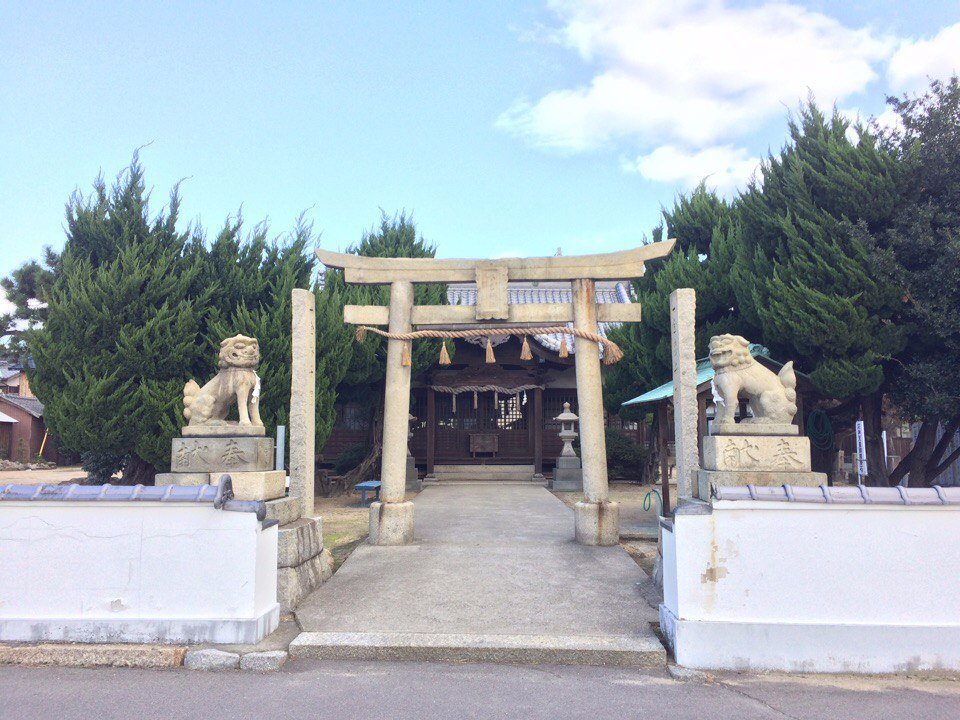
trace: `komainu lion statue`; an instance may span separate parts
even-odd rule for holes
[[[744,395],[748,398],[753,417],[744,419],[744,422],[762,424],[791,424],[797,412],[796,397],[796,378],[792,361],[785,364],[777,375],[756,361],[749,351],[749,343],[744,337],[726,334],[712,337],[709,344],[709,357],[715,373],[714,384],[719,400],[716,411],[715,424],[720,426],[734,423],[739,398]]]
[[[220,372],[201,388],[194,380],[187,381],[183,391],[184,415],[190,426],[226,423],[227,414],[235,403],[238,409],[239,424],[245,426],[263,426],[260,416],[258,403],[259,399],[260,383],[256,370],[260,357],[258,340],[238,334],[221,342],[219,357]]]

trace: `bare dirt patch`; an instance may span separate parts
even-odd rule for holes
[[[47,484],[58,484],[74,482],[79,482],[86,479],[86,473],[81,467],[59,467],[52,469],[16,470],[0,471],[0,484],[28,484],[32,485]]]
[[[325,497],[316,497],[314,504],[314,514],[322,517],[323,523],[324,547],[330,550],[334,558],[334,570],[338,569],[354,549],[368,538],[369,530],[369,507],[360,507],[359,494],[344,493]],[[416,493],[407,493],[406,500],[411,500],[416,497]]]

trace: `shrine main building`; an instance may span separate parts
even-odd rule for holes
[[[572,334],[529,335],[532,360],[521,360],[523,336],[496,336],[452,340],[456,346],[451,365],[434,365],[412,378],[410,412],[414,417],[410,447],[420,473],[442,477],[471,477],[470,466],[484,466],[484,477],[531,479],[535,473],[550,472],[563,444],[557,436],[561,426],[553,419],[562,412],[565,402],[577,413],[577,398],[574,362],[575,344]],[[367,442],[371,412],[359,403],[346,402],[337,406],[337,422],[323,451],[324,463],[332,463],[344,449]],[[508,283],[508,304],[569,304],[573,301],[570,281],[516,281]],[[630,283],[626,281],[597,281],[596,300],[599,304],[630,304],[632,300]],[[469,306],[477,304],[476,283],[452,283],[447,286],[447,304]],[[619,418],[607,418],[636,440],[636,424],[619,425]],[[487,362],[487,341],[494,350],[495,362]],[[612,323],[600,322],[599,331],[604,338]]]

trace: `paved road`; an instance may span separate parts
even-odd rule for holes
[[[260,675],[248,672],[205,673],[180,669],[168,671],[0,667],[0,718],[12,720],[192,720],[350,719],[429,720],[433,718],[509,718],[563,720],[568,718],[670,720],[801,718],[837,720],[955,719],[960,716],[960,681],[863,680],[849,677],[790,680],[728,676],[709,683],[673,681],[665,672],[583,667],[531,667],[374,662],[370,663],[299,660],[279,674]]]

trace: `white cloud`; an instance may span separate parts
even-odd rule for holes
[[[741,8],[730,7],[722,0],[682,0],[678,4],[652,0],[617,0],[605,2],[587,0],[551,2],[562,24],[555,37],[599,70],[587,86],[550,92],[535,102],[520,102],[499,118],[498,125],[524,136],[536,145],[568,151],[581,151],[627,137],[643,145],[674,143],[698,147],[746,134],[772,116],[779,116],[811,90],[825,104],[859,91],[877,77],[875,64],[889,56],[894,46],[892,39],[879,37],[869,31],[848,28],[830,17],[787,3]]]
[[[892,85],[897,89],[903,91],[920,91],[928,84],[928,78],[947,79],[951,74],[960,71],[960,22],[943,29],[931,39],[909,40],[902,43],[890,59],[888,73]]]
[[[770,120],[781,117],[811,92],[823,106],[859,93],[878,77],[878,69],[897,49],[896,39],[867,29],[850,28],[831,17],[788,2],[736,8],[724,0],[679,0],[670,4],[658,0],[554,0],[549,4],[560,21],[552,39],[573,51],[595,71],[585,85],[554,90],[535,100],[519,101],[499,117],[496,126],[522,137],[534,146],[572,154],[610,145],[640,156],[629,166],[649,178],[694,183],[709,174],[718,188],[742,181],[758,163],[738,145]]]
[[[679,182],[685,187],[693,186],[705,179],[708,186],[725,195],[731,195],[738,187],[742,187],[753,175],[761,163],[761,159],[750,155],[745,149],[728,146],[711,147],[695,152],[689,152],[666,144],[647,154],[640,156],[628,166],[650,180],[665,182]]]

